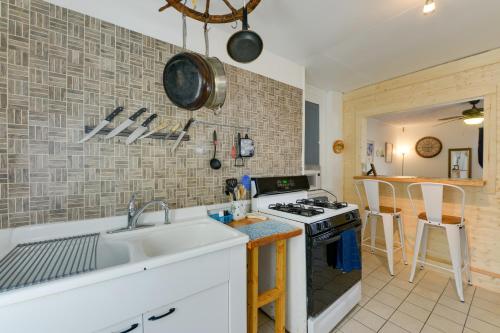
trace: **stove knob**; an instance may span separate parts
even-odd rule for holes
[[[320,223],[318,224],[317,225],[317,231],[321,231],[323,229],[323,225]]]
[[[325,229],[329,228],[329,222],[324,222],[323,226]]]

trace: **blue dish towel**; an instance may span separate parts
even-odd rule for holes
[[[353,270],[361,270],[361,265],[359,247],[357,243],[356,234],[354,230],[350,229],[342,232],[340,236],[341,238],[339,242],[337,242],[337,247],[336,251],[337,257],[336,264],[336,268],[341,270],[347,273]]]

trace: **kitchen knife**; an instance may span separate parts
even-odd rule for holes
[[[153,114],[147,118],[127,139],[126,144],[128,145],[132,143],[145,132],[148,128],[147,126],[157,117],[157,114]]]
[[[112,138],[121,132],[135,122],[139,116],[143,113],[147,111],[147,108],[141,108],[118,126],[114,129],[107,135],[106,134],[105,138],[108,139]]]
[[[143,139],[148,137],[153,134],[158,132],[168,127],[169,122],[165,120],[161,120],[159,124],[151,129],[145,134],[140,137],[139,139]]]
[[[171,152],[175,152],[175,151],[180,143],[187,132],[189,128],[194,121],[194,118],[190,118],[179,135],[177,139],[171,149]]]
[[[125,109],[122,106],[118,107],[111,113],[102,121],[90,132],[82,139],[78,143],[82,143],[88,140],[98,133],[101,129],[108,125],[113,119],[115,117],[121,112]]]
[[[181,124],[180,122],[176,124],[168,131],[167,137],[166,135],[165,140],[167,140],[180,128]]]

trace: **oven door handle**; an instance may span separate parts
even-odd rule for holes
[[[336,242],[340,240],[340,235],[324,240],[314,240],[313,242],[313,246],[317,246],[326,245]]]
[[[342,236],[338,235],[337,236],[323,240],[313,240],[313,246],[317,246],[326,245],[339,241],[341,237]],[[359,231],[362,227],[362,225],[358,225],[356,228],[350,228],[356,230],[354,231]],[[349,230],[348,228],[347,230]]]

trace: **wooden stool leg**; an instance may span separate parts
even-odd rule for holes
[[[280,240],[276,242],[276,278],[275,285],[276,289],[280,290],[280,296],[276,299],[275,306],[275,333],[285,333],[285,311],[286,303],[285,305],[286,289],[286,240]]]
[[[247,260],[248,264],[247,283],[247,319],[248,333],[257,333],[258,329],[258,273],[258,265],[259,251],[258,247],[252,249],[247,252],[248,256]]]

